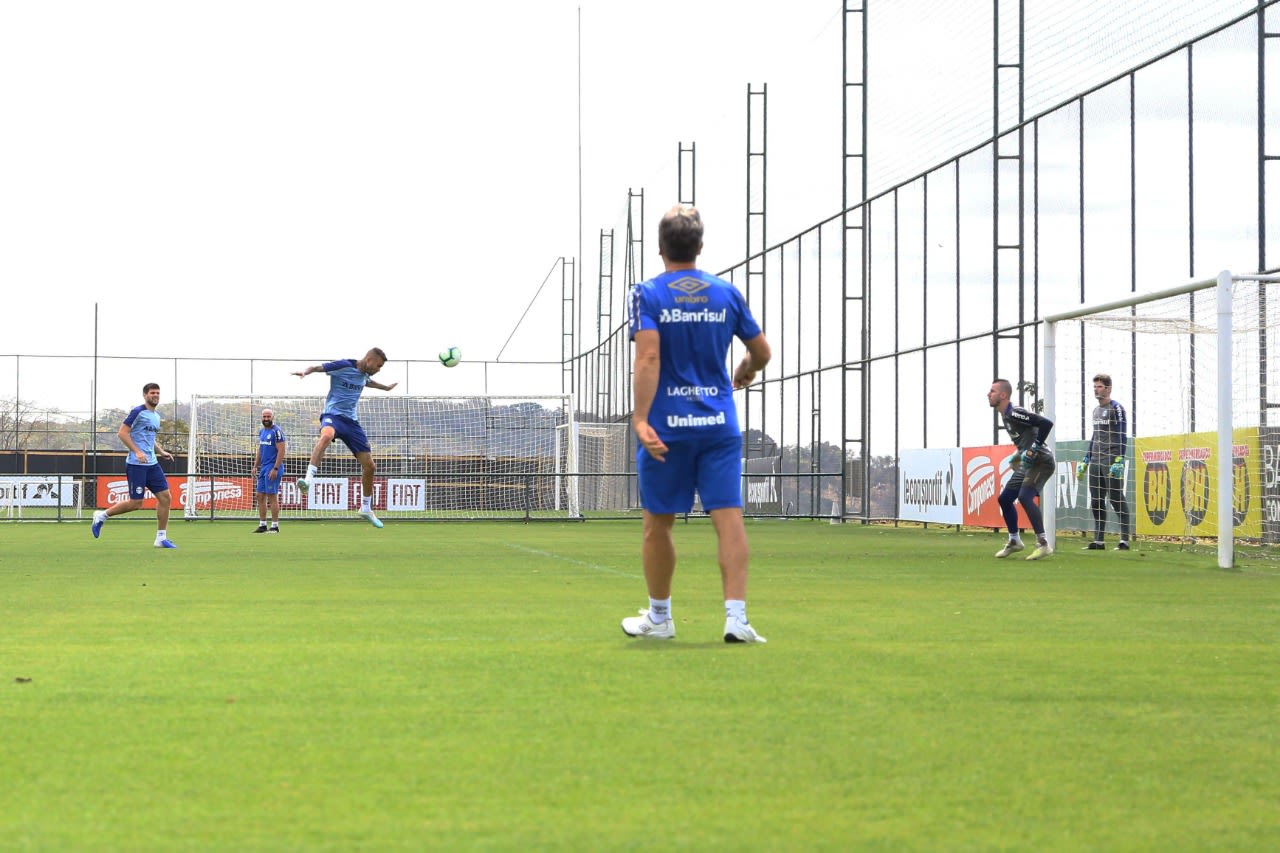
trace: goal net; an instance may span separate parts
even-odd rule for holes
[[[1231,567],[1234,543],[1280,543],[1280,485],[1275,474],[1280,445],[1280,368],[1271,354],[1280,343],[1280,277],[1222,275],[1215,279],[1048,317],[1044,334],[1045,414],[1055,422],[1053,436],[1059,468],[1056,489],[1046,502],[1046,523],[1052,533],[1094,531],[1092,484],[1074,475],[1093,433],[1093,377],[1101,372],[1112,378],[1112,397],[1127,410],[1128,429],[1121,483],[1136,536],[1168,538],[1189,544],[1217,544],[1219,566]],[[1109,502],[1105,505],[1108,532],[1119,532],[1116,508]]]
[[[558,438],[574,432],[573,409],[569,395],[479,397],[368,396],[359,401],[358,415],[371,444],[376,467],[373,508],[384,518],[579,518],[576,445]],[[263,408],[270,408],[288,443],[280,495],[282,518],[349,518],[362,497],[361,471],[357,460],[339,440],[329,446],[310,494],[304,496],[295,483],[304,474],[317,436],[323,396],[242,396],[194,396],[189,417],[189,463],[183,513],[189,518],[255,518],[253,461]]]
[[[573,426],[577,434],[576,453],[578,464],[578,497],[582,513],[610,514],[640,510],[640,505],[635,468],[636,449],[630,423],[580,423]],[[559,427],[558,443],[571,442],[570,425]]]

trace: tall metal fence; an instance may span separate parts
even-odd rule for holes
[[[1239,272],[1275,270],[1280,260],[1280,10],[1273,1],[1001,133],[996,137],[721,272],[742,289],[774,346],[775,361],[745,398],[746,457],[778,460],[781,511],[816,516],[836,511],[861,518],[894,518],[898,510],[897,460],[904,449],[998,443],[997,424],[984,396],[993,378],[1008,378],[1019,389],[1015,402],[1035,405],[1041,378],[1039,320],[1053,310],[1212,276],[1225,267]],[[622,420],[630,410],[629,350],[621,325],[601,345],[575,358],[576,391],[582,407],[600,420]]]
[[[1001,131],[987,141],[720,272],[742,289],[774,346],[775,361],[742,402],[748,469],[773,485],[748,512],[892,519],[899,510],[897,462],[904,450],[997,442],[997,423],[984,398],[993,377],[1008,378],[1019,389],[1015,403],[1035,404],[1042,375],[1039,322],[1047,313],[1231,271],[1275,271],[1280,262],[1280,8],[1273,0],[1113,79]],[[123,412],[137,400],[144,380],[164,385],[163,417],[176,417],[181,401],[196,393],[294,393],[299,387],[287,374],[299,363],[241,359],[121,359],[11,355],[0,360],[0,448],[37,447],[78,419],[91,425],[71,439],[70,448],[110,445],[118,420],[102,418],[106,404]],[[534,386],[572,392],[585,422],[623,422],[631,410],[630,347],[624,323],[611,318],[598,343],[544,364],[468,363],[443,375],[434,364],[403,362],[406,389],[411,393],[517,393]],[[625,305],[625,290],[635,279],[633,264],[614,282],[609,235],[611,304]],[[80,390],[72,406],[42,404],[53,385]],[[644,236],[643,205],[624,238],[627,259]],[[599,318],[576,316],[565,322],[580,329]]]

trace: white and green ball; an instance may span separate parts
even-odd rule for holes
[[[438,356],[440,363],[446,367],[453,367],[460,363],[461,359],[461,352],[459,348],[455,346],[451,346],[441,351]]]

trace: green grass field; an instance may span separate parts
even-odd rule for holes
[[[1128,554],[1085,552],[1070,538],[1049,562],[995,561],[996,534],[777,521],[749,523],[753,553],[750,616],[768,645],[725,646],[714,535],[706,521],[677,525],[676,640],[630,640],[617,623],[645,604],[636,522],[416,524],[292,523],[278,536],[251,535],[252,524],[174,523],[178,552],[152,549],[153,516],[134,520],[113,520],[94,541],[86,523],[0,525],[0,847],[37,850],[194,848],[239,850],[546,849],[844,850],[849,849],[1276,849],[1280,843],[1280,568],[1264,560],[1222,573],[1208,556],[1144,548]]]

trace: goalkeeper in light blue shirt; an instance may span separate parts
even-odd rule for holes
[[[305,476],[296,482],[303,495],[309,494],[321,461],[329,444],[338,439],[345,443],[362,467],[362,493],[360,515],[377,528],[384,526],[376,516],[372,504],[376,468],[366,434],[358,421],[357,405],[365,386],[385,391],[391,391],[398,383],[383,385],[371,379],[386,364],[387,358],[382,349],[374,347],[360,360],[344,359],[312,366],[292,374],[301,377],[317,372],[327,373],[331,386],[320,418],[321,428]]]
[[[630,335],[635,344],[633,424],[638,442],[637,469],[644,520],[642,559],[650,606],[620,624],[628,636],[656,639],[674,639],[675,627],[671,614],[671,586],[677,560],[671,534],[676,515],[691,510],[695,491],[712,520],[719,542],[719,558],[726,617],[723,638],[728,643],[765,643],[746,617],[746,598],[749,554],[742,514],[742,439],[732,390],[748,386],[771,359],[771,349],[741,294],[731,283],[697,269],[695,263],[703,245],[703,223],[696,209],[678,206],[663,215],[657,237],[666,272],[633,288],[628,311]],[[736,336],[748,350],[731,378],[727,369],[729,347]]]

